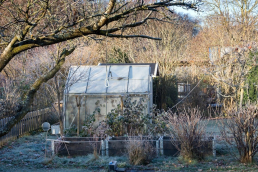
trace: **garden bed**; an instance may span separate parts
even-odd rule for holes
[[[180,145],[178,141],[173,141],[174,143],[173,145],[171,139],[171,138],[166,136],[160,139],[160,151],[161,155],[170,156],[177,156],[179,155],[179,151],[177,149],[174,144],[175,144],[179,146],[180,148]],[[205,139],[201,141],[201,143],[195,145],[199,145],[195,148],[198,153],[203,155],[204,156],[210,156],[214,154],[214,146],[213,137],[212,137]]]
[[[127,170],[131,169],[135,171],[151,170],[158,171],[257,171],[258,166],[257,165],[258,160],[256,155],[252,164],[241,164],[233,155],[238,153],[234,150],[230,149],[225,145],[227,143],[218,144],[219,140],[215,140],[218,153],[216,157],[210,156],[201,161],[194,161],[190,163],[185,163],[180,160],[180,158],[172,156],[159,156],[155,158],[147,165],[132,166],[129,162],[127,156],[112,157],[104,156],[100,156],[96,159],[94,155],[90,154],[86,156],[51,156],[51,147],[50,142],[47,142],[47,158],[45,158],[45,146],[46,140],[45,133],[39,133],[36,135],[23,137],[13,142],[9,143],[0,149],[0,172],[11,171],[50,171],[57,172],[72,171],[76,172],[81,171],[91,171],[101,172],[107,171],[108,164],[111,160],[118,162],[118,166]],[[49,139],[56,139],[56,136],[48,136]]]
[[[141,137],[134,136],[136,137],[110,137],[104,140],[103,138],[81,137],[66,137],[61,139],[55,140],[54,148],[55,154],[62,156],[80,156],[84,155],[93,154],[95,149],[96,153],[103,156],[122,156],[126,154],[126,149],[129,142],[148,142],[156,151],[157,155],[173,156],[177,156],[180,154],[176,148],[172,143],[170,137],[150,138],[145,136]],[[200,154],[205,155],[213,155],[214,149],[213,140],[208,138],[207,140],[203,140],[197,150]]]
[[[150,138],[145,136],[141,137],[135,136],[133,137],[112,137],[107,140],[106,141],[106,155],[111,156],[119,156],[124,155],[126,154],[126,150],[127,146],[129,143],[130,142],[138,141],[143,142],[149,142],[152,147],[158,149],[159,149],[158,144],[157,146],[158,138]]]
[[[101,151],[104,151],[103,146],[104,142],[103,138],[83,137],[65,137],[61,139],[59,139],[54,141],[54,148],[55,154],[59,155],[60,156],[80,156],[84,155],[93,154],[95,150],[97,154],[101,155]]]

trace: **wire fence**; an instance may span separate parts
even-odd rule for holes
[[[177,149],[174,144],[175,142],[170,139],[172,138],[164,137],[158,137],[154,138],[140,137],[135,136],[133,137],[109,137],[105,138],[79,137],[67,137],[56,139],[47,139],[48,143],[51,142],[48,148],[48,152],[52,152],[52,155],[56,154],[62,156],[77,156],[93,154],[95,149],[99,155],[106,156],[120,156],[126,154],[128,145],[143,142],[141,143],[146,143],[148,142],[155,151],[157,155],[173,156],[177,156],[179,154]],[[216,156],[216,141],[214,137],[208,137],[203,139],[196,148],[204,154],[212,156]],[[145,145],[141,144],[139,145]]]
[[[6,143],[9,141],[14,140],[15,140],[20,137],[29,132],[40,128],[43,122],[45,122],[52,113],[53,113],[54,109],[52,108],[47,108],[39,110],[30,112],[19,122],[14,126],[8,134],[2,137],[0,137],[0,147],[1,147]],[[0,128],[2,128],[14,117],[8,117],[0,120]]]

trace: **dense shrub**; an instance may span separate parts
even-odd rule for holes
[[[204,121],[202,121],[203,116],[201,112],[196,108],[191,109],[189,108],[190,109],[185,109],[177,114],[178,113],[168,113],[168,122],[171,139],[172,144],[180,151],[180,156],[186,161],[190,161],[190,160],[203,158],[201,152],[197,151],[203,146],[204,142],[202,142],[203,137],[204,139],[205,133],[205,129],[208,122],[208,120]]]
[[[140,138],[131,137],[128,142],[127,147],[128,156],[130,164],[135,165],[139,165],[143,164],[145,165],[151,162],[151,161],[155,156],[155,147],[154,149],[150,142],[146,141],[143,141],[142,138],[138,139]]]
[[[258,110],[257,105],[249,105],[245,107],[240,109],[236,108],[227,112],[227,113],[229,117],[227,120],[221,121],[220,131],[222,136],[228,144],[235,148],[237,148],[239,155],[238,159],[239,157],[240,162],[245,163],[251,163],[253,162],[253,158],[257,152],[258,150],[258,133],[257,135],[258,125],[257,116]]]

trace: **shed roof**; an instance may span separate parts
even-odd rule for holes
[[[133,66],[136,65],[149,65],[151,69],[151,76],[154,77],[159,76],[159,72],[158,63],[100,63],[97,65],[101,66],[110,65],[108,66],[115,65],[122,65],[120,66],[129,65]]]
[[[132,93],[150,94],[150,81],[151,83],[150,74],[150,65],[136,65],[138,66],[130,65],[108,65],[106,66],[72,66],[69,71],[68,79],[67,80],[65,93],[68,94],[116,94],[129,93],[134,94]]]

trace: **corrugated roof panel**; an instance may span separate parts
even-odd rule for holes
[[[131,66],[130,72],[129,75],[129,79],[148,79],[148,77],[150,74],[150,67],[148,66]]]
[[[129,67],[131,66],[110,66],[110,73],[109,77],[115,78],[120,77],[128,78]]]
[[[111,65],[113,66],[78,66],[80,67],[75,66],[71,67],[69,74],[71,79],[67,81],[67,85],[73,83],[69,89],[69,93],[80,94],[80,93],[99,94],[105,94],[107,89],[107,93],[123,93],[127,92],[128,87],[128,93],[147,93],[149,90],[149,86],[148,81],[149,83],[150,67],[148,66],[134,66],[130,65],[126,66],[117,66]],[[108,79],[109,83],[108,89],[105,85],[106,75],[106,71],[108,72],[110,71]],[[128,78],[129,80],[129,86],[128,83]],[[127,77],[129,73],[129,78]]]
[[[76,83],[75,83],[68,87],[69,93],[73,94],[77,94],[78,92],[78,94],[83,93],[85,93],[87,82],[78,82]]]
[[[109,86],[107,90],[107,93],[126,93],[127,91],[127,86],[128,80],[126,79],[119,80],[115,79],[110,79],[109,82]]]
[[[140,80],[130,79],[129,81],[128,92],[131,93],[147,93],[149,91],[148,86],[148,80]]]
[[[106,76],[106,67],[104,66],[93,66],[91,67],[90,76],[90,80],[105,80]],[[107,68],[107,73],[109,70],[109,65]]]
[[[70,68],[69,75],[68,79],[69,83],[74,82],[82,81],[86,81],[88,80],[89,70],[90,72],[90,67],[88,66],[73,66]]]
[[[90,67],[88,66],[73,66],[70,68],[69,75],[69,76],[67,80],[67,84],[66,85],[69,93],[83,93],[85,92],[88,79],[89,75]]]
[[[89,81],[87,89],[87,92],[85,93],[97,93],[95,94],[102,93],[106,93],[106,91],[105,80],[92,80],[90,81]]]
[[[145,65],[149,65],[151,69],[151,73],[150,74],[154,77],[159,76],[159,74],[158,63],[117,63],[119,64],[111,63],[99,63],[98,66],[103,66],[108,65],[109,67],[109,65],[113,67],[114,66],[134,66],[141,65],[141,66]]]

